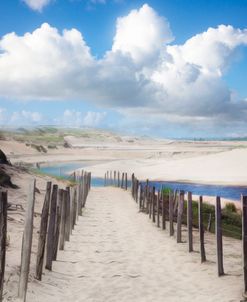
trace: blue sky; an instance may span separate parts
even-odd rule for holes
[[[100,127],[132,134],[143,134],[167,137],[241,136],[246,134],[247,90],[246,80],[247,76],[247,0],[236,1],[190,0],[145,1],[109,0],[13,0],[0,2],[0,125],[9,126],[51,124],[86,127]],[[63,34],[64,28],[69,32],[68,36]],[[15,32],[14,38],[8,34]]]

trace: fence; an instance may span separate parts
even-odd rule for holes
[[[204,238],[205,230],[215,233],[216,243],[217,272],[219,277],[224,275],[223,246],[222,235],[231,235],[242,240],[243,244],[243,260],[244,282],[244,289],[243,296],[247,299],[247,196],[241,196],[242,208],[242,222],[235,219],[237,226],[230,225],[234,230],[230,230],[223,226],[222,219],[226,215],[222,212],[221,203],[221,199],[217,195],[215,206],[210,206],[203,202],[203,196],[200,196],[198,202],[192,202],[192,192],[177,191],[179,190],[171,191],[163,188],[157,192],[155,186],[151,185],[149,179],[145,182],[139,181],[132,173],[131,180],[131,194],[133,198],[138,205],[140,211],[147,214],[153,223],[156,223],[157,227],[161,227],[163,230],[167,229],[167,222],[170,236],[174,236],[176,227],[176,239],[177,243],[182,243],[182,225],[187,225],[187,236],[188,252],[193,252],[193,226],[198,228],[200,248],[200,258],[201,262],[206,262],[206,252]],[[120,172],[107,171],[105,175],[105,185],[109,185],[119,187],[124,187],[118,185],[118,181],[116,181],[116,177]],[[208,207],[214,207],[214,213],[210,212]],[[195,205],[197,208],[195,212]]]
[[[52,270],[52,262],[57,259],[58,250],[63,250],[65,246],[65,242],[69,240],[79,215],[82,215],[82,208],[85,206],[88,194],[91,187],[91,173],[82,171],[79,176],[74,173],[73,180],[75,185],[72,187],[67,187],[66,190],[58,188],[58,185],[47,182],[46,191],[41,217],[36,264],[36,273],[35,278],[41,281],[44,264],[46,269]],[[22,243],[20,274],[18,293],[19,301],[26,301],[26,296],[28,281],[33,233],[33,224],[36,182],[33,179],[30,184]],[[7,219],[7,192],[0,190],[0,302],[3,298],[3,287],[5,263],[6,249]],[[44,259],[45,253],[46,249],[46,259]]]

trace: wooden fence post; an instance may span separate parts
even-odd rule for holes
[[[119,170],[117,176],[118,174],[118,180],[117,187],[120,187],[120,173]]]
[[[74,231],[74,227],[76,223],[77,207],[77,187],[74,187],[74,195],[73,204],[74,202],[73,209],[73,219],[72,228]]]
[[[247,298],[247,196],[245,196],[241,195],[242,211],[242,246],[243,258],[242,256],[243,262],[243,266],[244,284],[244,288],[243,297],[246,298]]]
[[[116,188],[116,171],[114,171],[114,185]]]
[[[157,226],[159,229],[160,225],[160,192],[158,189],[157,202],[156,206],[157,210]]]
[[[67,195],[67,191],[63,190],[62,193],[63,193],[62,196],[61,214],[61,218],[60,237],[59,248],[60,250],[64,250],[65,240],[65,229],[66,213],[66,209]]]
[[[174,234],[174,211],[173,194],[171,190],[169,193],[169,228],[170,236],[173,236]]]
[[[46,261],[46,265],[45,268],[49,270],[52,270],[52,265],[53,255],[54,245],[55,227],[56,217],[57,197],[58,187],[57,185],[53,185],[52,195],[51,199],[50,212],[49,223],[48,228],[47,247]]]
[[[184,191],[180,191],[179,196],[178,207],[177,224],[177,243],[181,243],[182,241],[182,218],[184,206]]]
[[[25,302],[26,300],[26,296],[28,281],[29,269],[30,265],[31,251],[32,246],[33,224],[34,207],[35,201],[35,191],[36,181],[33,179],[30,184],[29,188],[28,201],[26,212],[25,224],[24,228],[22,244],[21,259],[20,279],[19,282],[18,297],[21,301]]]
[[[122,173],[122,179],[121,184],[121,188],[124,188],[124,173]]]
[[[125,190],[129,189],[128,188],[128,184],[127,173],[125,173]]]
[[[66,207],[65,206],[66,211],[65,228],[65,241],[69,241],[70,239],[70,213],[71,205],[70,207],[71,201],[70,187],[66,187],[67,194]]]
[[[44,257],[45,246],[47,233],[47,229],[49,213],[50,201],[52,183],[51,182],[47,182],[46,191],[46,193],[42,210],[40,225],[39,238],[38,243],[38,247],[36,265],[36,276],[35,276],[37,280],[41,280],[42,278],[43,267]]]
[[[64,190],[60,189],[58,191],[58,199],[56,211],[56,216],[55,231],[54,238],[53,255],[53,260],[56,260],[57,258],[58,245],[59,243],[60,232],[61,214],[61,208],[63,196],[63,191]]]
[[[187,221],[188,239],[188,251],[191,252],[193,251],[193,232],[192,215],[192,193],[190,192],[188,192],[187,197]]]
[[[140,184],[140,188],[139,203],[139,210],[140,212],[142,208],[143,198],[143,184]]]
[[[218,276],[220,276],[224,275],[223,262],[223,249],[222,236],[221,217],[221,201],[219,196],[217,196],[216,199],[215,215],[216,221],[215,232],[216,230],[216,236],[217,254],[217,260],[218,272]]]
[[[152,198],[152,220],[154,224],[155,222],[155,211],[156,201],[155,203],[156,199],[155,201],[156,197],[155,192],[155,188],[153,185]]]
[[[4,276],[5,270],[6,252],[6,248],[7,228],[7,191],[1,191],[0,189],[0,301],[2,301],[3,294]]]
[[[199,197],[198,208],[198,221],[199,229],[200,245],[201,263],[205,262],[206,261],[206,257],[204,241],[204,233],[203,216],[202,208],[203,202],[203,197],[201,196]]]
[[[164,190],[161,190],[161,194],[162,208],[162,229],[165,230],[166,228],[166,211],[165,213],[166,207],[166,202],[165,197],[163,191]]]

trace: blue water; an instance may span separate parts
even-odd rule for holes
[[[77,162],[73,162],[57,163],[50,165],[45,165],[43,166],[41,165],[39,170],[49,175],[62,177],[70,179],[69,178],[70,176],[74,170],[81,168],[86,168],[90,166],[91,165],[97,163],[94,161],[81,161]],[[92,185],[97,187],[104,186],[104,179],[100,178],[92,178]]]
[[[213,185],[195,184],[176,182],[150,182],[150,186],[155,186],[157,190],[159,190],[163,187],[165,188],[169,188],[173,190],[183,190],[186,192],[193,192],[191,193],[196,195],[215,196],[219,196],[223,198],[231,199],[236,200],[240,200],[241,196],[241,194],[243,195],[247,195],[247,186],[245,187],[233,186]]]
[[[232,186],[212,185],[192,184],[188,183],[176,182],[150,182],[150,186],[155,186],[158,191],[162,186],[174,190],[183,190],[187,193],[189,191],[196,195],[213,196],[219,196],[224,198],[236,200],[240,200],[241,195],[247,195],[247,187]],[[50,165],[42,166],[40,168],[41,171],[47,174],[55,176],[59,176],[69,178],[69,175],[75,170],[79,168],[88,168],[89,172],[90,170],[89,166],[96,163],[95,161],[77,161],[79,162],[74,162],[58,163]],[[104,179],[92,177],[92,185],[98,187],[104,186]],[[131,184],[128,180],[128,188]]]

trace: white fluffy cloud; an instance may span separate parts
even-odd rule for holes
[[[100,59],[94,58],[81,33],[77,29],[65,30],[61,33],[55,28],[46,23],[31,33],[27,33],[23,36],[18,36],[14,33],[6,34],[0,41],[0,96],[11,99],[49,100],[74,99],[88,100],[100,106],[114,108],[129,116],[133,114],[142,114],[143,110],[148,113],[150,119],[158,114],[163,115],[164,119],[175,122],[180,121],[187,123],[191,121],[225,120],[232,121],[243,117],[247,111],[247,103],[233,95],[222,78],[234,58],[235,51],[239,45],[247,45],[247,30],[236,29],[231,26],[220,25],[216,28],[212,28],[191,38],[181,45],[170,45],[173,38],[168,22],[157,14],[151,7],[146,4],[137,10],[133,10],[126,16],[117,19],[116,32],[111,49]],[[88,123],[98,118],[89,113],[87,119]],[[84,118],[79,114],[79,119]]]
[[[52,0],[22,0],[25,4],[33,10],[41,12],[43,8],[49,4]]]
[[[118,51],[126,55],[128,55],[136,62],[143,62],[143,64],[152,57],[157,58],[164,47],[166,43],[172,42],[173,38],[168,22],[162,17],[158,16],[156,12],[150,7],[146,3],[138,10],[132,10],[128,16],[119,18],[117,19],[116,32],[112,49],[113,53]]]

